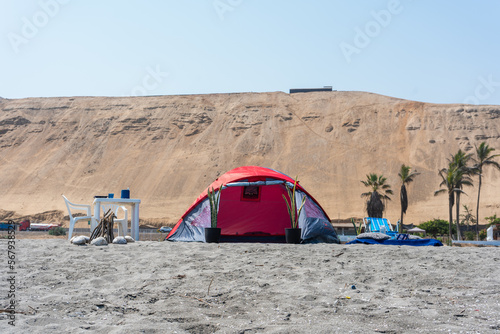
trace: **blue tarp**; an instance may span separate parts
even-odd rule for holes
[[[346,244],[374,244],[387,245],[410,246],[444,246],[439,240],[433,239],[419,239],[397,240],[391,239],[379,241],[372,239],[354,239]]]

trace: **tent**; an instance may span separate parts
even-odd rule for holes
[[[221,229],[221,242],[285,242],[285,229],[290,227],[290,220],[285,202],[282,195],[287,193],[286,186],[293,187],[294,180],[281,172],[268,168],[253,166],[244,166],[228,171],[217,179],[205,189],[179,220],[165,239],[171,241],[197,241],[204,242],[204,227],[210,227],[210,208],[207,194],[208,188],[217,190],[223,185],[220,197],[218,220],[218,225]],[[296,202],[301,203],[303,197],[307,195],[307,199],[299,217],[299,226],[302,230],[302,243],[317,243],[321,242],[336,243],[340,242],[328,216],[317,201],[298,183],[295,194]]]

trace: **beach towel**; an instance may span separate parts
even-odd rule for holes
[[[417,239],[397,240],[391,239],[385,240],[363,239],[354,239],[346,244],[372,244],[387,245],[410,246],[444,246],[439,240],[433,239]]]

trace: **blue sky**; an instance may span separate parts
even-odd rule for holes
[[[408,0],[372,1],[224,0],[147,1],[89,0],[0,0],[0,96],[6,98],[62,96],[114,96],[286,91],[292,88],[319,87],[330,85],[337,90],[367,91],[412,100],[437,103],[500,104],[500,1],[446,1]]]

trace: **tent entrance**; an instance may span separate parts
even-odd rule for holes
[[[222,230],[223,235],[229,236],[261,236],[284,235],[285,228],[290,227],[290,221],[285,202],[282,195],[286,193],[286,189],[282,184],[266,185],[253,185],[229,186],[222,191],[220,199],[218,219],[218,225]],[[247,187],[253,187],[250,198],[244,193],[250,189]]]

